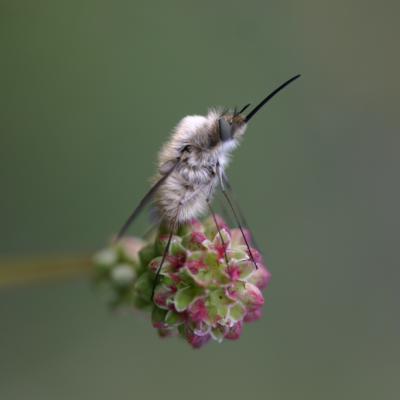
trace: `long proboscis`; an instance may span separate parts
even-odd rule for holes
[[[259,103],[245,118],[245,122],[247,123],[263,106],[279,92],[283,89],[288,85],[297,79],[302,75],[299,74],[291,78],[282,84],[272,92]]]

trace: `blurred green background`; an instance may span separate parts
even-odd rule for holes
[[[263,319],[245,328],[241,341],[212,344],[196,352],[179,339],[160,340],[147,320],[140,315],[112,315],[85,278],[0,288],[0,399],[92,399],[129,398],[198,399],[202,398],[239,399],[260,395],[272,399],[398,399],[400,391],[399,250],[399,88],[399,3],[395,1],[188,1],[0,0],[0,204],[2,269],[10,258],[93,252],[104,245],[148,188],[149,177],[154,173],[157,152],[179,119],[188,114],[205,113],[209,106],[253,104],[293,74],[302,73],[303,77],[278,96],[253,121],[228,173],[273,275]],[[143,218],[132,231],[141,233],[147,225]]]

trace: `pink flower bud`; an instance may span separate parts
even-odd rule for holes
[[[118,246],[101,253],[95,260],[99,265],[99,279],[108,281],[115,292],[114,304],[133,307],[151,311],[153,325],[161,337],[180,335],[194,348],[200,348],[210,341],[236,340],[240,338],[245,323],[260,319],[264,298],[260,290],[268,285],[271,275],[264,265],[260,252],[251,247],[251,253],[258,266],[256,270],[240,230],[230,229],[221,218],[217,216],[218,230],[212,217],[203,222],[193,220],[179,228],[172,238],[169,252],[162,263],[164,250],[169,238],[167,227],[161,227],[159,233],[151,242],[145,243],[134,238],[127,238],[120,241]],[[124,285],[115,283],[115,277],[121,275],[118,265],[124,265],[125,269],[130,272],[129,279],[124,279]],[[249,232],[245,231],[247,242],[252,243]]]

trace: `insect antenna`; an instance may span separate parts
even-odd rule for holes
[[[291,78],[282,84],[272,92],[259,103],[245,118],[245,122],[247,123],[262,107],[280,91],[295,80],[299,78],[301,75],[299,74]]]
[[[218,163],[217,165],[217,173],[219,178],[221,190],[225,198],[226,199],[233,214],[236,222],[241,232],[242,236],[244,240],[251,259],[256,269],[258,269],[258,267],[251,250],[250,246],[246,237],[241,223],[235,210],[235,208],[232,203],[228,194],[225,189],[223,180],[220,172],[219,165]]]
[[[239,111],[238,111],[237,115],[238,115],[244,112],[250,105],[250,104],[251,103],[247,104]]]

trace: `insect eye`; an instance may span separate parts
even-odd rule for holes
[[[221,118],[217,121],[219,121],[219,133],[221,141],[224,142],[228,140],[232,139],[232,128],[230,124],[223,118]]]

